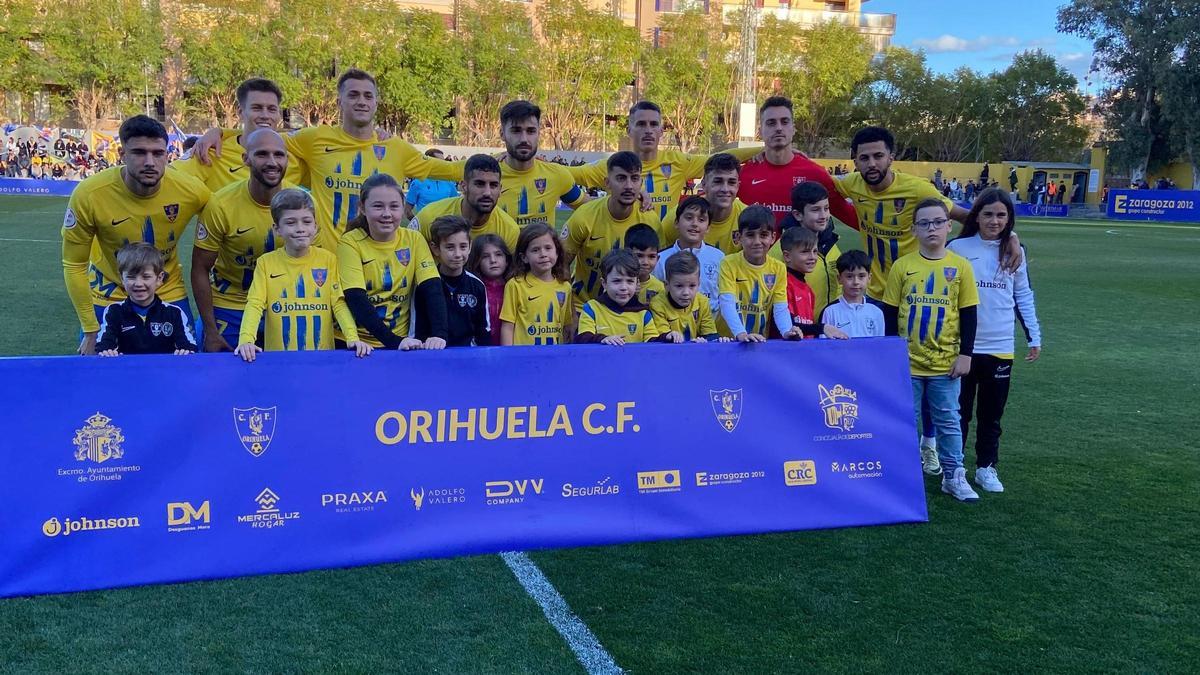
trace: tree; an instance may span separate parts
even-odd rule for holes
[[[498,110],[508,101],[532,96],[541,86],[541,70],[530,66],[539,60],[539,50],[534,38],[530,18],[522,5],[504,0],[473,0],[459,10],[459,37],[468,74],[459,94],[458,123],[463,140],[469,144],[486,145],[499,142]]]
[[[1086,106],[1077,90],[1078,82],[1074,76],[1057,64],[1054,58],[1039,50],[1017,54],[1009,68],[993,76],[992,101],[983,118],[997,135],[997,149],[1004,160],[1065,159],[1078,155],[1087,138],[1087,129],[1079,122]]]
[[[991,78],[982,76],[968,68],[962,67],[949,76],[939,75],[932,78],[927,89],[914,102],[921,116],[918,144],[931,160],[945,162],[964,162],[977,160],[984,156],[985,128],[991,119],[990,104],[995,101],[994,87]]]
[[[467,76],[460,47],[446,28],[439,16],[427,11],[392,12],[381,14],[379,48],[366,63],[376,69],[380,100],[378,119],[380,123],[403,135],[422,130],[432,138],[445,123],[453,109],[456,93],[464,86]]]
[[[864,125],[868,124],[882,126],[889,129],[895,137],[897,158],[916,160],[919,155],[919,141],[923,139],[924,132],[920,126],[923,121],[922,104],[930,91],[933,76],[926,65],[924,53],[899,47],[891,46],[873,63],[868,77],[869,85],[861,89],[855,99],[854,120]]]
[[[17,113],[17,121],[32,120],[32,111],[27,103],[39,88],[44,62],[38,51],[36,37],[37,19],[33,4],[25,0],[0,0],[0,114],[9,107],[6,92],[15,92],[22,103]]]
[[[634,62],[639,48],[637,32],[609,13],[591,10],[582,0],[547,0],[536,9],[540,33],[539,46],[541,53],[537,63],[543,75],[539,99],[543,112],[543,136],[557,149],[573,150],[580,147],[593,127],[601,136],[607,112],[620,106],[622,94],[633,79]]]
[[[1133,180],[1145,175],[1155,147],[1169,144],[1169,121],[1161,112],[1163,74],[1169,72],[1181,43],[1177,28],[1188,13],[1194,14],[1196,9],[1194,0],[1073,0],[1058,11],[1058,30],[1093,40],[1094,66],[1107,72],[1114,84],[1103,95],[1108,127],[1118,131],[1119,137],[1110,149],[1110,158],[1116,165],[1129,167]]]
[[[1175,24],[1174,28],[1183,43],[1172,66],[1163,76],[1163,89],[1162,113],[1170,120],[1172,134],[1171,145],[1182,149],[1187,155],[1192,168],[1193,189],[1200,188],[1200,103],[1200,12],[1194,12]]]
[[[139,0],[91,0],[85,13],[71,3],[50,3],[46,12],[44,42],[49,78],[66,86],[74,109],[82,124],[89,125],[98,119],[116,117],[143,111],[148,104],[145,97],[165,58],[160,16],[156,2],[148,6]],[[95,21],[98,16],[105,20]]]
[[[735,96],[733,87],[735,74],[733,56],[724,39],[724,28],[720,11],[708,12],[694,9],[678,14],[664,15],[656,43],[644,42],[642,63],[646,98],[658,102],[662,108],[664,125],[670,130],[679,146],[687,152],[703,145],[706,150],[710,144],[702,142],[721,129],[716,111],[724,109],[729,99]]]
[[[758,50],[760,78],[769,77],[771,89],[790,98],[794,104],[797,144],[808,154],[819,154],[828,146],[829,138],[845,136],[852,119],[850,105],[855,93],[867,84],[871,52],[864,38],[852,28],[835,22],[824,23],[810,29],[803,29],[796,23],[767,16],[759,33]]]

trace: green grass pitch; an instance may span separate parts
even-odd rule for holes
[[[1040,363],[1018,362],[1004,429],[1002,475],[1008,492],[967,506],[954,503],[928,478],[929,524],[827,531],[537,552],[532,557],[622,668],[636,672],[1113,672],[1188,672],[1200,664],[1200,559],[1196,528],[1200,520],[1199,321],[1200,226],[1026,219],[1018,227],[1028,255],[1047,345]],[[497,555],[364,568],[0,601],[0,672],[314,671],[577,672],[582,668]],[[0,196],[0,355],[67,354],[76,346],[77,327],[63,290],[58,239],[65,200],[52,198]],[[858,241],[855,233],[841,227],[843,245]]]

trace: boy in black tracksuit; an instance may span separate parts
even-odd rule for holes
[[[431,250],[438,262],[438,269],[441,276],[446,306],[447,328],[447,346],[491,346],[490,325],[486,288],[482,280],[464,269],[470,250],[470,228],[464,219],[458,216],[441,216],[433,222],[430,229],[432,243]],[[417,313],[417,335],[422,336],[429,330],[422,319],[426,313]]]
[[[155,293],[164,280],[162,255],[154,246],[140,242],[125,246],[117,255],[118,266],[127,299],[107,307],[102,318],[96,350],[100,356],[116,356],[120,354],[191,354],[198,350],[188,318],[178,306],[162,301]]]

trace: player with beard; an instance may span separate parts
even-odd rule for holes
[[[496,208],[501,192],[501,168],[496,159],[488,155],[476,154],[466,161],[463,176],[463,196],[436,201],[426,206],[410,222],[409,227],[418,231],[431,243],[431,225],[439,216],[451,215],[463,217],[471,227],[469,235],[472,239],[483,234],[495,234],[501,237],[511,250],[515,250],[520,229],[514,220],[508,213]]]
[[[701,179],[709,155],[685,153],[675,149],[658,150],[663,134],[661,107],[651,101],[639,101],[631,107],[627,123],[628,137],[641,163],[645,194],[661,222],[675,211],[688,180]],[[610,174],[604,161],[570,168],[576,183],[589,188],[604,188]],[[733,148],[723,151],[743,162],[761,152],[761,147]]]
[[[262,78],[251,78],[241,83],[235,91],[242,125],[236,136],[226,141],[216,157],[206,156],[202,159],[197,153],[190,153],[169,165],[202,180],[214,193],[230,184],[246,180],[245,141],[256,129],[278,130],[282,119],[281,108],[282,92],[273,81]],[[292,165],[286,179],[292,183],[299,183],[302,178],[300,165]]]
[[[536,159],[539,144],[541,111],[537,105],[525,100],[515,100],[506,104],[500,111],[501,133],[506,149],[502,165],[501,192],[498,204],[501,210],[513,217],[521,229],[532,222],[543,222],[555,227],[555,209],[560,200],[575,209],[588,200],[586,193],[576,185],[569,167]]]
[[[166,170],[168,135],[162,124],[146,115],[137,115],[124,121],[119,129],[121,165],[106,169],[82,181],[71,194],[62,229],[62,258],[66,291],[79,319],[82,335],[78,353],[86,355],[94,354],[100,319],[105,308],[126,298],[116,258],[117,252],[131,242],[145,242],[158,248],[163,258],[164,283],[157,289],[161,300],[179,306],[191,323],[193,319],[177,253],[177,245],[192,217],[203,209],[212,194],[203,182],[185,173]]]
[[[764,152],[744,164],[741,172],[738,197],[744,204],[760,204],[770,209],[775,217],[777,232],[784,217],[791,213],[791,191],[794,185],[807,181],[819,182],[833,198],[830,202],[830,210],[834,217],[852,227],[857,227],[858,220],[853,207],[844,199],[837,198],[835,182],[826,169],[793,148],[795,131],[792,102],[784,96],[774,96],[765,100],[760,108],[760,134],[765,144]]]
[[[271,128],[259,128],[245,136],[243,160],[249,172],[248,178],[220,189],[214,194],[200,217],[192,256],[191,273],[192,289],[204,328],[204,351],[232,351],[238,340],[247,292],[252,281],[257,258],[277,248],[270,208],[271,200],[282,189],[296,186],[284,180],[288,165],[288,155],[284,139]]]

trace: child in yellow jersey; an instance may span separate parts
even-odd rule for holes
[[[653,298],[665,292],[664,283],[652,275],[659,258],[659,238],[657,232],[649,226],[644,224],[639,224],[629,228],[625,236],[625,248],[631,251],[635,256],[639,264],[637,297],[640,304],[649,305]]]
[[[772,320],[782,337],[789,338],[799,336],[799,330],[793,327],[787,304],[787,270],[782,262],[768,256],[768,251],[775,239],[775,217],[766,207],[756,205],[746,208],[739,217],[737,239],[742,251],[724,256],[718,277],[720,316],[724,333],[741,342],[766,342]]]
[[[655,297],[649,305],[657,329],[664,337],[664,341],[673,343],[714,341],[727,342],[732,338],[718,336],[708,299],[700,291],[700,259],[688,249],[673,254],[664,267],[666,292]]]
[[[628,343],[637,343],[664,340],[648,307],[636,298],[640,266],[637,259],[629,250],[619,249],[609,253],[601,262],[603,290],[595,299],[589,301],[583,306],[579,319],[579,329],[575,342],[580,343],[596,343],[622,347]]]
[[[306,192],[296,189],[285,189],[276,194],[271,203],[273,226],[276,236],[283,240],[285,246],[259,257],[249,290],[236,353],[245,361],[252,362],[263,349],[255,344],[257,329],[264,312],[269,308],[264,324],[266,350],[277,351],[329,350],[334,347],[333,322],[335,318],[347,338],[347,346],[360,357],[370,354],[373,347],[359,340],[352,317],[343,297],[338,276],[337,261],[333,253],[312,247],[317,227],[312,199]]]
[[[447,328],[446,310],[442,285],[433,256],[423,236],[403,226],[403,195],[397,182],[390,174],[378,173],[365,180],[360,193],[358,213],[350,222],[338,245],[338,261],[345,289],[346,301],[357,326],[368,333],[362,337],[368,344],[389,349],[441,349],[446,346]]]
[[[918,241],[918,251],[899,258],[891,268],[883,297],[883,310],[887,335],[901,335],[908,340],[915,417],[921,417],[923,403],[927,403],[936,435],[936,449],[942,472],[942,491],[961,501],[973,501],[979,498],[967,482],[964,468],[959,410],[960,378],[969,373],[976,332],[978,296],[972,264],[945,247],[950,230],[950,212],[941,200],[936,198],[921,201],[914,211],[913,231]]]
[[[514,257],[514,274],[505,286],[503,305],[500,315],[501,325],[501,345],[554,345],[569,342],[574,309],[568,270],[562,244],[553,229],[544,223],[534,222],[520,232]]]

